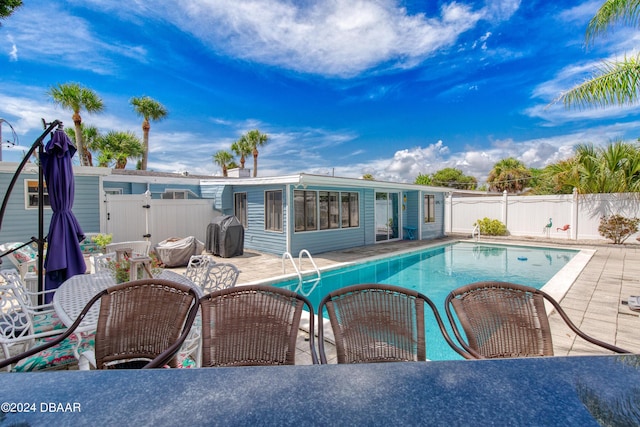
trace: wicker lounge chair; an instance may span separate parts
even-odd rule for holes
[[[551,330],[545,307],[545,300],[551,304],[571,330],[586,341],[617,353],[629,353],[628,351],[588,336],[574,325],[557,301],[544,292],[531,287],[511,283],[494,281],[476,282],[453,290],[447,297],[445,303],[446,312],[456,337],[464,349],[475,359],[548,356],[554,356]],[[453,310],[466,336],[465,341],[454,317]]]
[[[200,300],[202,313],[202,366],[291,365],[295,364],[296,343],[298,335],[300,322],[304,306],[309,312],[309,330],[314,331],[314,322],[313,307],[307,298],[288,290],[267,285],[247,285],[220,290],[205,296]],[[309,345],[313,363],[317,365],[317,357],[312,333]]]
[[[140,368],[169,366],[177,367],[176,355],[190,329],[198,309],[198,298],[196,292],[190,287],[173,282],[159,279],[145,279],[125,283],[108,288],[93,297],[66,332],[50,342],[13,357],[0,362],[0,369],[58,344],[71,335],[80,324],[86,314],[96,302],[100,302],[100,309],[95,337],[95,365],[98,369],[121,368]],[[81,354],[82,358],[92,351],[88,351]]]
[[[425,316],[425,302],[430,307],[445,339],[454,350],[461,352],[448,336],[441,318],[433,302],[427,297],[415,291],[396,286],[380,284],[361,284],[343,288],[333,292],[324,297],[318,309],[318,338],[321,363],[326,364],[327,360],[324,347],[324,339],[323,312],[325,308],[334,334],[338,363],[360,363],[406,361],[426,361]]]

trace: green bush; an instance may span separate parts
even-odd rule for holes
[[[505,224],[500,221],[496,219],[490,219],[486,217],[484,219],[478,220],[473,224],[474,226],[479,225],[481,235],[502,236],[507,235],[507,229]]]
[[[98,234],[94,236],[93,236],[91,240],[102,250],[104,250],[106,246],[112,242],[112,234]]]
[[[638,231],[638,226],[640,223],[640,218],[626,218],[616,214],[608,217],[601,217],[598,229],[600,235],[604,237],[612,240],[614,244],[621,244],[630,236]]]

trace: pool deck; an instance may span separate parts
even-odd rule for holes
[[[630,295],[640,295],[640,244],[615,245],[602,241],[573,241],[565,239],[525,238],[487,238],[483,236],[481,240],[487,242],[532,245],[543,245],[547,247],[569,247],[573,249],[585,249],[593,251],[593,255],[573,273],[577,278],[559,302],[576,325],[591,336],[640,354],[640,312],[631,311],[625,303]],[[399,241],[353,248],[313,255],[313,259],[320,269],[392,253],[412,250],[458,240],[467,240],[468,236],[453,236],[435,241]],[[283,264],[280,256],[245,250],[244,255],[231,258],[216,258],[216,262],[227,262],[235,265],[241,270],[238,285],[258,282],[283,276]],[[594,346],[575,336],[556,313],[550,316],[551,326],[554,331],[554,348],[556,356],[606,354],[607,350]],[[300,363],[307,363],[308,344],[304,342],[305,337],[302,333],[299,341]],[[292,276],[295,272],[290,262],[286,266],[286,275]],[[303,262],[303,270],[311,270],[311,265],[306,258]],[[443,315],[444,310],[438,307]]]

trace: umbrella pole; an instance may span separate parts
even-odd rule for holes
[[[2,227],[2,223],[9,198],[20,174],[33,153],[37,148],[39,156],[41,156],[44,148],[43,141],[45,137],[57,127],[63,123],[59,119],[48,124],[43,121],[46,130],[36,140],[21,162],[13,176],[5,194],[0,210],[0,231]],[[38,238],[32,236],[31,240],[38,243],[38,289],[41,293],[44,289],[43,275],[44,239],[44,228],[43,173],[43,168],[39,163],[39,178],[38,176],[39,186],[38,197],[39,211]]]

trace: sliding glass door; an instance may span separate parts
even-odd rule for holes
[[[376,242],[398,239],[400,235],[399,236],[400,202],[400,194],[396,192],[389,193],[387,192],[376,192],[375,212],[376,234]]]

